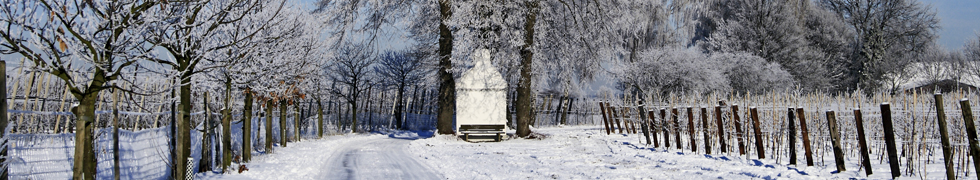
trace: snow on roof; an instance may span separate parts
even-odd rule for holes
[[[888,77],[896,80],[898,89],[905,90],[922,86],[936,81],[947,80],[952,80],[959,79],[957,82],[969,85],[976,87],[980,87],[980,77],[975,76],[968,72],[963,71],[957,72],[950,67],[961,66],[980,66],[980,63],[974,62],[968,62],[964,64],[956,64],[949,62],[919,62],[915,63],[912,63],[907,66],[904,74],[897,74],[893,73],[885,75]],[[889,88],[894,86],[888,85]]]

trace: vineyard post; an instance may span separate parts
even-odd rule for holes
[[[846,171],[844,161],[844,156],[840,141],[841,141],[839,128],[837,124],[835,112],[830,110],[826,112],[830,136],[831,138],[833,151],[835,156],[835,161],[837,170],[837,174],[841,172]]]
[[[814,165],[812,155],[810,140],[809,135],[808,128],[805,116],[805,110],[801,107],[796,109],[798,118],[800,121],[801,136],[803,141],[804,149],[807,162],[807,166],[812,166]]]
[[[893,128],[893,124],[891,116],[890,105],[886,102],[880,105],[884,133],[886,144],[886,148],[888,155],[888,160],[890,165],[892,177],[899,177],[901,174],[898,157],[898,153],[896,149],[896,145]],[[967,112],[966,110],[963,112]],[[963,115],[966,116],[966,114]]]
[[[611,135],[610,124],[608,121],[607,113],[606,110],[606,106],[604,102],[600,101],[599,104],[601,113],[602,113],[603,124],[605,125],[605,128],[607,135]]]
[[[794,165],[796,165],[797,155],[795,147],[796,147],[796,134],[795,115],[794,108],[788,108],[787,120],[788,122],[788,133],[787,137],[789,144],[787,147],[789,151],[789,164]]]
[[[704,148],[706,152],[706,154],[711,154],[711,147],[710,145],[711,141],[710,136],[708,119],[707,110],[706,108],[702,107],[701,110],[701,116],[702,124],[701,122],[703,132],[704,142]]]
[[[0,87],[0,105],[0,129],[0,149],[0,157],[7,157],[7,134],[8,118],[7,114],[8,106],[6,99],[7,99],[7,91],[6,87],[7,83],[6,78],[6,64],[4,61],[0,61],[0,84],[3,84]],[[0,169],[0,180],[8,180],[8,166],[2,166],[2,169]],[[0,164],[6,164],[7,158],[0,158]]]
[[[659,141],[657,136],[658,132],[657,126],[656,125],[655,114],[653,110],[649,110],[651,111],[647,111],[647,117],[648,115],[650,121],[649,122],[652,132],[651,134],[653,141],[654,146],[655,148],[659,148]]]
[[[760,123],[758,119],[758,115],[757,110],[755,107],[750,107],[750,115],[753,122],[753,127],[755,139],[755,144],[757,151],[759,160],[760,159],[765,159],[765,153],[762,140],[762,136],[760,128]]]
[[[638,112],[641,123],[641,128],[644,136],[645,136],[647,145],[650,145],[651,143],[650,135],[648,127],[648,121],[644,114],[645,110],[643,106],[643,102],[639,100],[639,104],[637,108],[637,112]]]
[[[676,149],[682,149],[682,145],[683,145],[680,138],[678,114],[678,108],[674,107],[671,112],[673,123],[672,127],[674,132],[675,138],[674,136],[676,147]]]
[[[862,158],[862,164],[864,167],[867,176],[868,175],[872,174],[872,171],[869,156],[869,151],[865,134],[863,124],[862,114],[859,108],[854,108],[854,114],[856,123],[861,156]]]
[[[660,115],[662,120],[661,127],[663,132],[664,142],[664,147],[669,148],[670,146],[670,141],[669,143],[670,136],[668,135],[670,135],[668,127],[669,127],[669,121],[666,119],[668,119],[666,115],[666,108],[661,108],[660,111]]]
[[[724,126],[723,121],[721,115],[722,111],[721,110],[721,106],[715,106],[715,115],[716,123],[718,127],[719,142],[720,144],[719,148],[720,148],[722,153],[727,153],[727,148],[726,141],[724,135]]]
[[[943,152],[944,162],[946,173],[947,179],[952,180],[956,180],[955,172],[953,168],[953,160],[947,127],[947,123],[943,105],[943,99],[941,93],[934,94],[937,113],[937,119],[940,133]]]
[[[692,152],[697,152],[697,147],[695,137],[694,120],[695,122],[694,116],[692,111],[694,107],[689,106],[685,109],[687,110],[688,128],[690,145]]]
[[[964,121],[967,129],[966,129],[969,141],[970,156],[972,156],[975,169],[976,169],[977,177],[980,177],[980,146],[978,146],[977,134],[974,122],[974,117],[972,113],[972,109],[970,105],[969,100],[964,98],[960,101],[962,113],[964,117]]]
[[[732,113],[736,131],[736,139],[738,143],[738,146],[740,155],[744,155],[746,154],[745,150],[745,146],[743,142],[743,138],[744,136],[741,123],[740,121],[740,117],[738,113],[738,105],[734,103],[731,107],[732,109]]]
[[[610,110],[613,118],[618,129],[619,134],[623,134],[623,126],[621,123],[620,116],[617,112],[615,107],[610,107]]]

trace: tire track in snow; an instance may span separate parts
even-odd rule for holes
[[[412,156],[405,152],[409,143],[413,140],[390,138],[380,138],[376,139],[367,139],[363,141],[355,141],[340,145],[343,147],[332,154],[323,170],[322,179],[336,179],[340,180],[359,179],[444,179],[443,177],[428,167],[420,163]]]

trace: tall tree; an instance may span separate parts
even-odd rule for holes
[[[423,58],[419,56],[413,56],[405,52],[397,52],[389,51],[381,54],[379,58],[378,65],[374,69],[376,74],[383,79],[382,81],[387,84],[396,88],[396,99],[394,112],[396,128],[403,129],[405,105],[404,96],[407,86],[418,83],[422,80],[423,76],[427,74],[424,64]]]
[[[0,34],[3,40],[0,46],[0,54],[18,54],[36,66],[32,69],[51,74],[63,81],[71,93],[80,102],[73,114],[77,116],[73,173],[73,179],[96,179],[96,161],[94,145],[95,107],[103,89],[122,89],[106,83],[114,81],[125,81],[133,84],[138,60],[153,58],[148,52],[154,47],[145,43],[142,35],[150,26],[146,23],[149,19],[143,14],[159,5],[157,1],[128,0],[120,1],[85,1],[81,0],[59,1],[37,0],[16,0],[0,4],[0,26],[5,28]],[[130,93],[149,94],[149,92],[136,92],[127,89]]]
[[[372,57],[372,49],[361,44],[352,44],[340,47],[327,69],[328,78],[333,82],[343,87],[329,89],[330,93],[342,98],[348,103],[352,121],[351,128],[354,133],[358,133],[358,103],[362,95],[369,90],[370,82],[372,76],[371,71],[371,67],[375,64],[376,58]]]
[[[923,52],[929,44],[935,43],[939,26],[939,20],[931,7],[922,4],[915,0],[820,0],[820,4],[834,12],[844,20],[855,32],[857,44],[854,50],[857,54],[851,58],[852,64],[848,71],[848,76],[857,77],[854,81],[848,83],[851,89],[861,88],[867,90],[878,90],[882,88],[882,80],[887,79],[885,75],[895,70],[904,69],[908,62],[906,57]]]

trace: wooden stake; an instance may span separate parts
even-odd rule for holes
[[[937,115],[937,119],[940,133],[943,152],[944,162],[944,166],[946,170],[946,175],[948,180],[956,180],[955,171],[953,168],[953,159],[952,155],[951,144],[949,140],[949,136],[947,128],[947,123],[943,105],[943,99],[941,93],[936,93],[934,96]]]
[[[718,127],[718,131],[720,147],[722,153],[726,153],[727,152],[727,148],[726,141],[724,135],[724,126],[723,121],[721,115],[722,111],[721,110],[721,106],[715,106],[715,111],[716,123]]]
[[[886,145],[886,149],[888,154],[888,158],[891,169],[891,173],[893,178],[901,176],[901,174],[898,157],[898,153],[896,149],[896,143],[893,130],[893,123],[891,117],[890,105],[887,102],[880,105],[882,116],[882,120]],[[965,114],[967,111],[964,111]],[[966,114],[963,115],[966,116]]]
[[[840,142],[840,131],[837,124],[836,117],[834,111],[827,111],[826,114],[828,122],[828,125],[832,142],[832,146],[835,157],[835,161],[837,170],[837,174],[841,172],[846,171],[844,161],[844,156],[842,148]]]
[[[976,128],[974,122],[974,117],[972,113],[972,109],[970,105],[969,100],[964,98],[960,101],[962,113],[964,117],[964,122],[966,126],[966,131],[968,136],[969,142],[969,147],[970,155],[973,159],[975,170],[979,179],[980,177],[980,146],[978,146],[978,142]]]
[[[706,154],[711,154],[711,144],[710,146],[711,141],[710,136],[708,119],[707,110],[706,108],[701,108],[701,116],[702,124],[701,122],[703,132],[704,144],[704,148],[706,152]]]
[[[654,146],[655,148],[659,148],[659,141],[657,136],[658,131],[658,127],[656,125],[655,115],[653,110],[649,110],[651,111],[647,111],[647,114],[650,119],[649,123],[651,127],[650,129],[653,131],[651,135],[653,140]]]
[[[732,109],[732,113],[736,131],[736,137],[738,144],[739,151],[740,155],[744,155],[746,154],[745,150],[745,146],[743,142],[744,135],[742,129],[740,121],[740,117],[738,113],[738,105],[734,103],[731,107]]]
[[[644,112],[646,112],[643,106],[643,102],[639,100],[639,104],[637,108],[638,116],[640,119],[641,128],[644,136],[646,139],[646,144],[649,145],[651,144],[651,140],[649,131],[648,126],[648,122],[649,122],[646,117]]]
[[[660,116],[662,117],[661,119],[663,120],[661,125],[663,133],[664,141],[664,147],[670,148],[670,141],[669,143],[670,136],[669,129],[668,131],[669,123],[668,119],[666,116],[666,110],[665,108],[661,108],[660,111]]]
[[[862,114],[859,108],[855,108],[854,113],[857,129],[859,143],[860,149],[860,154],[862,158],[862,164],[864,167],[867,176],[873,173],[872,172],[869,156],[869,150],[866,139],[863,124]]]
[[[787,136],[788,142],[789,140],[789,144],[787,147],[789,151],[789,164],[794,165],[796,165],[797,156],[796,149],[796,134],[795,115],[794,108],[789,108],[787,116],[788,126],[788,130],[789,134]]]
[[[760,128],[760,123],[758,119],[758,113],[756,108],[754,107],[750,107],[750,115],[753,122],[753,127],[755,139],[755,144],[757,151],[759,160],[760,159],[765,159],[765,153],[763,145],[761,129]]]
[[[689,137],[690,145],[692,152],[697,152],[697,146],[695,138],[695,136],[694,121],[695,121],[693,113],[693,107],[689,106],[685,109],[687,110],[688,128],[688,133]]]
[[[600,100],[599,104],[602,115],[603,124],[604,124],[607,135],[610,135],[611,133],[610,125],[608,116],[606,110],[606,103],[601,101]]]
[[[805,154],[807,162],[807,166],[812,166],[814,165],[811,148],[808,130],[807,124],[805,116],[805,110],[802,108],[797,108],[797,115],[800,122],[801,135],[803,142]]]

